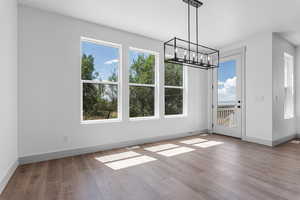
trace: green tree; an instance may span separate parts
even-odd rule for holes
[[[165,114],[169,115],[182,114],[183,112],[183,91],[182,89],[170,88],[165,88]],[[165,85],[170,86],[182,86],[183,84],[183,66],[179,64],[177,64],[165,63]]]
[[[85,54],[82,55],[81,66],[81,76],[82,80],[90,80],[97,79],[99,75],[98,73],[94,73],[95,70],[94,65],[94,57],[91,55],[88,56]]]
[[[102,119],[117,118],[117,86],[113,85],[109,85],[89,83],[83,83],[83,116],[84,120]],[[81,68],[82,74],[81,73],[82,80],[92,80],[96,79],[101,80],[98,73],[95,72],[94,63],[94,57],[91,55],[88,56],[84,54],[82,56],[82,64]],[[117,79],[117,75],[115,71],[110,78],[109,76],[109,81],[113,81]]]
[[[130,86],[130,117],[154,116],[154,88],[150,87],[136,86]],[[142,54],[135,60],[133,60],[133,64],[130,67],[130,72],[129,79],[130,83],[149,84],[154,84],[155,78],[155,72],[154,74],[155,66],[155,56],[153,55],[146,56]]]
[[[133,64],[130,67],[130,75],[129,77],[130,83],[151,84],[154,84],[155,74],[154,72],[155,68],[155,56],[153,55],[145,56],[140,54],[136,60],[133,60]]]

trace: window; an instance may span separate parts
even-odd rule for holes
[[[186,112],[184,110],[185,92],[185,71],[183,66],[178,64],[165,63],[165,111],[165,115],[182,115]]]
[[[120,80],[119,76],[120,72],[120,58],[121,46],[115,44],[93,40],[85,38],[82,38],[81,43],[81,74],[82,96],[82,121],[99,120],[115,120],[120,119]]]
[[[129,54],[129,90],[130,94],[129,103],[129,108],[130,118],[147,117],[153,117],[158,116],[158,98],[157,91],[158,83],[157,85],[158,80],[156,70],[157,72],[158,54],[153,52],[131,48],[130,47]]]
[[[286,53],[284,53],[284,119],[289,119],[294,117],[294,63],[293,56],[290,55]]]

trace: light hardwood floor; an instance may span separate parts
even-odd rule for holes
[[[101,200],[189,200],[218,200],[233,200],[237,199],[246,200],[250,199],[261,200],[275,200],[279,199],[294,200],[300,200],[300,145],[289,143],[272,148],[245,142],[229,137],[215,135],[204,137],[204,139],[223,142],[223,144],[205,148],[197,147],[180,143],[181,140],[196,138],[190,137],[142,146],[147,147],[159,144],[174,144],[195,149],[194,151],[170,157],[147,151],[142,148],[131,150],[142,155],[149,156],[158,160],[118,170],[113,170],[95,158],[129,150],[124,149],[102,152],[25,165],[19,167],[0,198],[2,200]]]

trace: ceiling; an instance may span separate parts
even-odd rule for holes
[[[20,0],[20,3],[31,6],[92,22],[143,35],[163,41],[175,36],[187,39],[187,6],[180,0]],[[203,0],[204,6],[199,9],[199,41],[204,44],[215,46],[222,46],[242,39],[259,32],[269,31],[278,32],[288,40],[296,45],[300,45],[300,0],[219,0]],[[194,20],[191,24],[194,25]]]

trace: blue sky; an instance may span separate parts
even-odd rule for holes
[[[82,44],[82,54],[91,55],[93,55],[94,59],[95,68],[95,72],[97,72],[100,74],[101,80],[108,80],[108,79],[111,75],[113,71],[118,69],[119,57],[119,49],[102,45],[97,44],[89,42],[83,41]],[[137,59],[139,55],[144,55],[142,56],[147,57],[151,54],[147,53],[143,53],[136,51],[130,51],[129,56],[129,64],[132,65],[133,61]]]
[[[218,98],[219,104],[233,104],[236,100],[236,61],[234,60],[230,60],[219,64],[221,65],[218,69]]]
[[[109,78],[115,69],[117,73],[118,68],[119,58],[119,49],[117,48],[110,47],[97,44],[89,42],[83,41],[82,44],[82,54],[91,55],[93,55],[94,59],[95,68],[95,72],[97,72],[100,74],[101,80],[108,80],[108,76]]]
[[[236,74],[236,67],[235,69],[236,61],[234,60],[230,60],[222,63],[220,63],[220,68],[218,68],[218,80],[222,82],[224,82],[229,78],[233,78]]]

